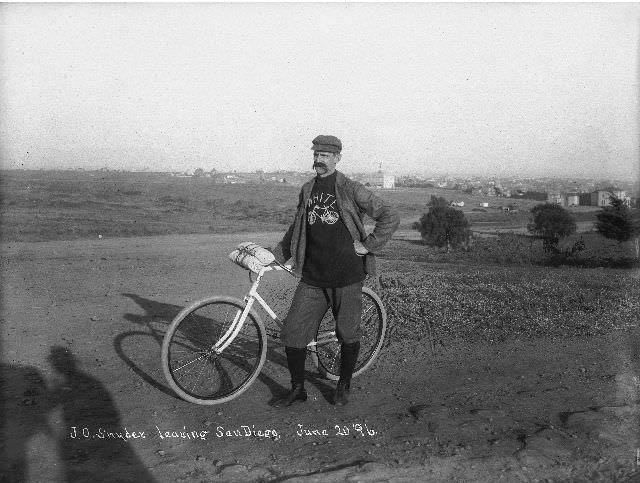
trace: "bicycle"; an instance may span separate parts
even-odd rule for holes
[[[267,264],[254,264],[249,271],[257,276],[243,300],[227,296],[212,296],[198,301],[183,309],[171,322],[162,344],[162,367],[167,381],[172,390],[185,401],[206,405],[225,403],[237,397],[249,388],[261,371],[267,355],[267,335],[276,339],[276,335],[267,332],[261,318],[253,307],[257,301],[280,330],[282,322],[272,308],[258,292],[259,285],[271,275],[279,272],[294,277],[291,267],[273,260]],[[352,377],[357,377],[370,367],[381,350],[387,326],[387,315],[381,300],[375,292],[366,286],[362,288],[363,303],[361,327],[363,332],[360,354]],[[321,375],[330,380],[339,379],[340,357],[340,344],[336,335],[332,312],[329,308],[319,327],[317,335],[307,348],[311,355],[311,359]],[[239,254],[255,256],[257,245],[244,243],[239,246]],[[235,262],[247,269],[247,264],[239,262],[237,256]]]

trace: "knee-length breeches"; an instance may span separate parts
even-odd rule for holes
[[[284,344],[289,347],[304,348],[315,337],[319,326],[328,308],[331,308],[336,322],[336,331],[339,341],[347,343],[351,343],[361,340],[361,329],[360,325],[362,308],[362,293],[363,281],[340,288],[323,288],[311,286],[300,280],[294,294],[291,306],[283,322],[281,337]]]

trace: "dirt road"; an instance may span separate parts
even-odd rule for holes
[[[287,411],[272,409],[267,402],[288,387],[285,360],[280,349],[271,350],[261,378],[236,401],[213,407],[196,406],[177,399],[166,386],[159,365],[160,342],[167,324],[186,303],[211,293],[242,294],[248,275],[226,260],[227,253],[240,241],[251,240],[269,246],[278,234],[214,236],[209,235],[8,244],[2,245],[2,389],[5,394],[0,481],[403,481],[519,481],[556,480],[585,481],[633,478],[640,462],[639,441],[640,342],[636,334],[612,334],[604,338],[560,340],[539,339],[488,345],[449,341],[434,352],[414,340],[393,341],[373,368],[356,381],[353,402],[342,409],[329,404],[333,385],[309,373],[309,401]]]

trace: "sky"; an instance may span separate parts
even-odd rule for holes
[[[311,140],[318,134],[334,134],[344,142],[340,169],[346,172],[384,170],[398,174],[445,173],[462,175],[639,178],[639,97],[640,4],[401,3],[107,4],[5,4],[0,4],[0,167],[5,168],[97,168],[181,171],[197,168],[241,171],[289,169],[312,172]]]

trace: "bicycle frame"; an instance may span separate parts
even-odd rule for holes
[[[293,275],[291,268],[285,265],[277,264],[263,267],[257,275],[256,279],[252,284],[247,295],[244,296],[245,306],[243,310],[238,312],[229,328],[216,344],[214,345],[213,350],[218,354],[224,351],[229,344],[233,341],[242,328],[247,317],[253,306],[255,301],[257,301],[278,326],[282,328],[282,324],[278,319],[277,315],[257,291],[259,285],[263,277],[267,272],[275,270],[278,271],[284,270]],[[318,335],[317,339],[308,344],[308,348],[315,348],[316,346],[338,341],[334,331],[327,331]]]

